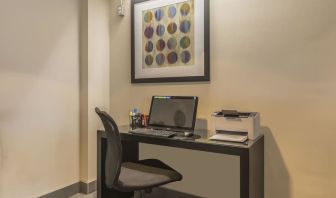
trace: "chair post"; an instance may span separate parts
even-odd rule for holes
[[[142,190],[140,192],[140,198],[145,198],[145,192],[146,191]]]
[[[134,198],[145,198],[145,191],[143,190],[138,190],[140,191],[136,191],[134,194]]]

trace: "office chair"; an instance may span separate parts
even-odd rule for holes
[[[105,183],[108,188],[113,188],[122,192],[138,192],[141,198],[143,197],[145,192],[151,192],[152,188],[173,182],[182,180],[182,175],[161,161],[156,159],[152,159],[140,160],[136,162],[122,162],[122,148],[119,130],[115,122],[109,114],[104,111],[102,111],[98,108],[95,108],[96,113],[98,114],[104,126],[107,137],[107,149],[105,161]]]

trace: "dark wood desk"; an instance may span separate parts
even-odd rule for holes
[[[240,158],[240,198],[264,198],[264,137],[261,136],[255,140],[248,140],[245,144],[213,141],[208,140],[207,131],[196,131],[194,136],[198,139],[192,138],[177,137],[171,138],[165,138],[137,135],[129,133],[129,127],[125,126],[119,127],[123,149],[123,161],[137,161],[139,158],[139,143],[143,143],[159,145],[203,151],[239,156]],[[131,197],[134,193],[126,193],[118,192],[113,189],[108,189],[105,185],[105,159],[107,143],[106,140],[106,135],[104,131],[98,131],[97,147],[97,192],[98,198],[127,197]]]

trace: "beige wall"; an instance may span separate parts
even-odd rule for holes
[[[0,198],[27,197],[36,197],[79,181],[79,0],[33,0],[29,1],[9,0],[0,0],[0,108]]]
[[[87,59],[87,64],[82,67],[83,71],[81,76],[85,85],[82,90],[87,95],[82,95],[81,100],[85,102],[82,104],[82,112],[87,117],[81,120],[81,181],[88,183],[96,180],[97,170],[96,172],[97,166],[96,152],[97,144],[97,129],[102,127],[101,121],[94,110],[96,106],[107,111],[109,110],[110,64],[110,51],[109,35],[110,27],[108,22],[109,20],[109,10],[110,0],[87,0],[87,19],[82,21],[87,21],[87,30],[82,30],[87,32],[87,39],[87,46],[83,45],[83,50],[87,50],[87,56],[83,54]]]
[[[265,149],[265,192],[267,198],[332,198],[336,193],[336,154],[335,134],[336,128],[335,120],[336,102],[336,56],[336,2],[332,0],[263,1],[259,0],[247,1],[219,0],[211,0],[211,83],[204,83],[130,84],[130,6],[127,2],[127,12],[124,18],[118,17],[115,12],[117,1],[112,2],[111,25],[113,29],[110,34],[111,44],[111,70],[110,107],[112,115],[120,125],[128,122],[128,110],[135,105],[148,112],[151,95],[196,95],[200,97],[198,117],[206,119],[211,124],[210,113],[221,108],[231,108],[243,110],[259,111],[262,116],[261,121],[266,138]],[[228,156],[213,156],[191,151],[176,150],[146,145],[142,145],[141,157],[157,157],[170,163],[185,175],[185,181],[170,187],[188,192],[195,192],[206,197],[222,197],[221,193],[229,193],[230,197],[237,197],[237,187],[217,184],[223,175],[225,184],[236,181],[238,161]],[[224,169],[224,173],[217,173],[218,162],[224,168],[233,169],[231,173]],[[195,170],[209,171],[197,177],[197,172],[192,170],[191,166],[196,166]],[[203,179],[207,180],[202,183],[196,180]],[[209,161],[216,159],[215,163]]]

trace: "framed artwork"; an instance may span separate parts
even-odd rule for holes
[[[131,24],[132,28],[132,36],[131,40],[132,46],[132,57],[131,80],[132,83],[174,82],[210,81],[210,55],[209,22],[209,0],[132,0],[132,20]]]

